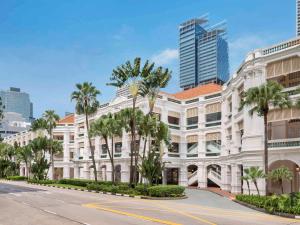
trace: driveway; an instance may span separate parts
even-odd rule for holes
[[[171,200],[167,201],[157,200],[147,200],[77,191],[38,186],[27,184],[23,182],[12,182],[0,181],[0,225],[57,225],[62,224],[67,225],[71,224],[100,225],[135,225],[142,224],[149,225],[153,224],[186,225],[195,225],[199,224],[206,225],[213,225],[217,224],[224,225],[267,225],[300,224],[299,220],[283,218],[265,214],[243,207],[225,198],[210,192],[199,190],[187,190],[188,199],[182,200]]]

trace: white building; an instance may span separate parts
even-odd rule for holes
[[[268,48],[256,50],[248,54],[245,60],[231,80],[222,87],[216,84],[208,84],[174,94],[161,93],[157,100],[154,112],[160,115],[161,120],[170,126],[173,149],[165,149],[164,160],[167,164],[163,177],[163,182],[169,184],[177,184],[185,186],[193,185],[202,188],[209,186],[218,186],[222,189],[236,194],[247,190],[246,184],[242,183],[241,178],[244,169],[251,166],[258,166],[263,168],[263,144],[264,136],[262,119],[256,115],[250,116],[248,112],[249,107],[242,110],[239,109],[242,93],[250,88],[264,83],[268,80],[275,80],[282,84],[293,100],[300,97],[294,90],[300,85],[300,39],[294,39]],[[273,169],[283,165],[288,166],[295,176],[292,182],[284,182],[285,191],[299,191],[300,139],[300,109],[293,108],[284,110],[272,109],[268,117],[269,127],[269,168]],[[76,115],[74,123],[61,123],[55,130],[64,141],[64,154],[55,163],[57,178],[66,177],[93,179],[92,163],[88,146],[88,140],[83,116]],[[130,153],[130,139],[125,132],[122,138],[115,138],[115,155],[116,177],[121,181],[128,182],[129,178]],[[99,180],[111,180],[111,167],[103,140],[99,137],[92,140],[92,144],[95,150],[96,164]],[[131,107],[132,100],[124,91],[111,102],[100,106],[98,112],[90,118],[90,122],[109,112],[114,113],[124,108]],[[5,139],[5,143],[21,142],[28,133],[23,133]],[[138,98],[137,106],[144,112],[148,112],[148,104],[146,99]],[[264,180],[259,180],[259,189],[264,193]],[[276,192],[279,186],[275,183],[270,183],[271,189]],[[70,140],[70,135],[74,135],[74,147]],[[251,192],[256,193],[255,188],[251,184]]]
[[[56,155],[54,157],[55,176],[54,174],[55,179],[68,178],[74,178],[74,168],[73,164],[74,152],[74,113],[63,118],[58,122],[56,127],[53,131],[53,138],[56,140],[62,141],[63,146],[63,150],[62,154]],[[32,140],[40,135],[40,131],[36,132],[30,131],[23,131],[23,132],[12,135],[8,137],[4,138],[4,143],[5,142],[11,145],[18,144],[19,146],[23,146],[29,144]],[[27,174],[26,171],[25,165],[21,166],[20,174],[23,175]],[[52,178],[52,172],[53,171],[49,170],[48,176]],[[51,158],[47,155],[48,160]],[[43,133],[46,135],[46,132]]]

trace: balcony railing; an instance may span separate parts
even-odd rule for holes
[[[274,140],[270,140],[268,143],[268,147],[271,148],[278,148],[295,147],[300,147],[300,139],[298,138],[294,139],[284,139]]]

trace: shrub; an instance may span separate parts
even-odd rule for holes
[[[137,194],[146,196],[149,195],[148,188],[151,186],[149,185],[144,184],[140,184],[136,186],[135,189],[135,190]]]
[[[153,186],[148,188],[148,190],[149,196],[156,197],[175,197],[182,196],[184,193],[185,188],[180,186],[174,185],[160,185],[156,186]]]
[[[8,180],[17,181],[22,181],[27,180],[27,177],[23,176],[11,176],[7,177]]]
[[[88,184],[93,184],[91,183],[95,184],[95,181],[86,179],[60,179],[58,183],[62,184],[75,185],[73,186],[87,187]],[[97,184],[102,185],[112,185],[112,182],[108,181],[98,181]]]
[[[293,193],[289,195],[288,194],[280,195],[265,196],[249,195],[237,195],[236,198],[238,200],[260,208],[264,208],[267,212],[271,213],[278,212],[294,214],[300,214],[300,194],[298,193]]]
[[[85,187],[90,183],[94,183],[93,182],[92,180],[80,179],[62,179],[57,182],[60,184],[65,184],[72,185],[76,186]]]

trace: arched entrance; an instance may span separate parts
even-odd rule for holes
[[[216,187],[220,188],[221,186],[221,166],[220,166],[216,164],[212,164],[208,166],[207,167],[207,186],[210,187]]]
[[[121,165],[116,165],[115,168],[115,182],[121,182]]]
[[[196,165],[190,165],[187,167],[188,177],[188,186],[198,186],[198,178],[197,174],[198,166]]]
[[[298,192],[299,190],[299,171],[300,173],[299,167],[296,163],[290,160],[278,160],[270,164],[269,169],[270,172],[275,169],[282,167],[286,167],[292,172],[293,176],[292,175],[292,180],[283,180],[283,189],[284,193]],[[274,181],[270,180],[268,182],[269,191],[272,193],[281,194],[281,187],[279,183],[279,182]]]

